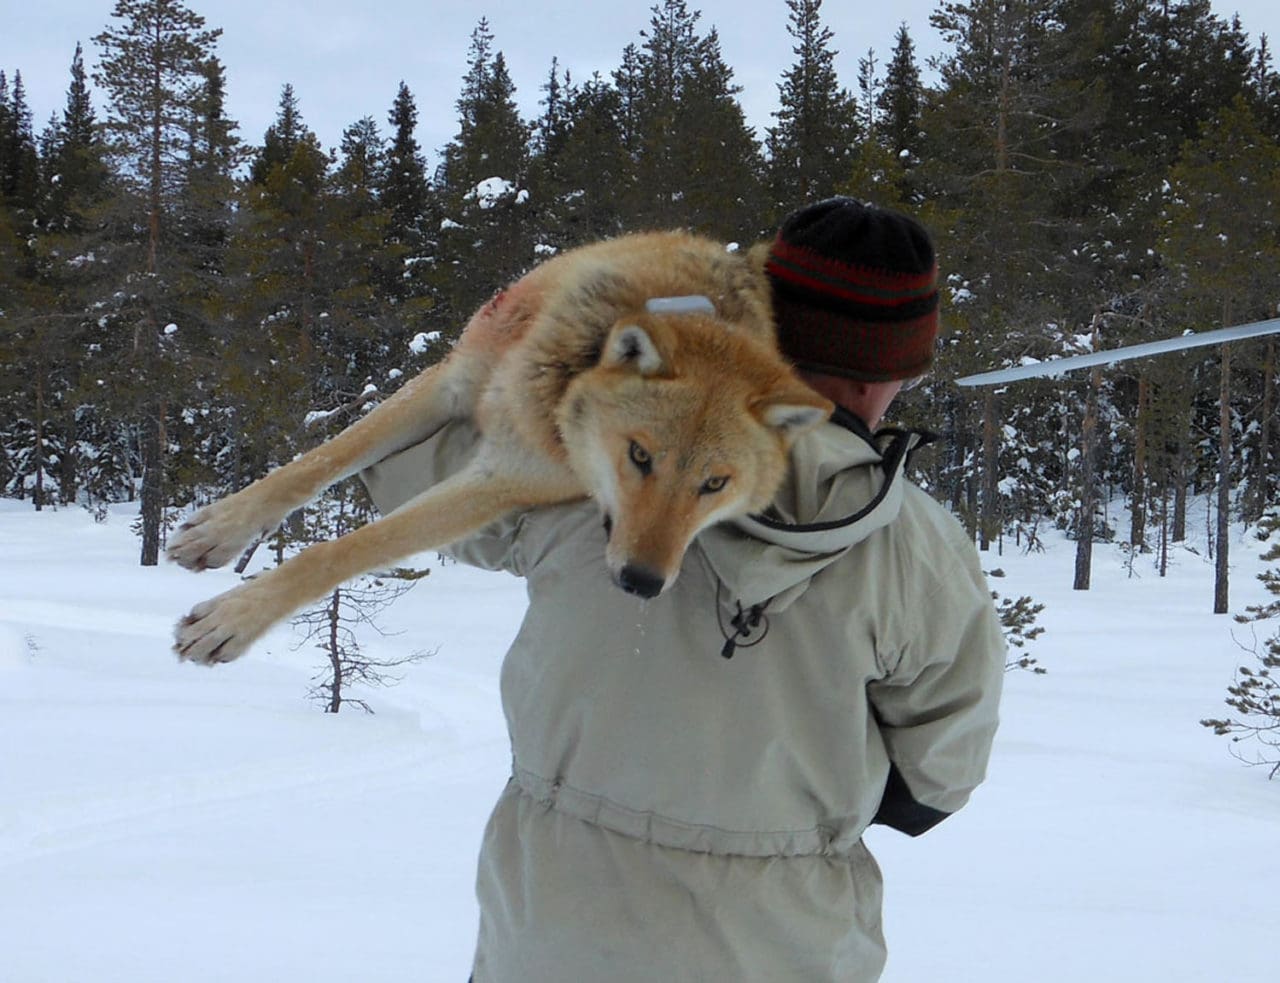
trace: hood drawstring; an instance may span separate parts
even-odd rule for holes
[[[732,633],[726,628],[722,612],[722,585],[717,583],[717,616],[719,627],[726,640],[720,654],[723,659],[731,659],[738,647],[748,648],[758,644],[766,637],[769,629],[769,622],[765,611],[769,601],[744,609],[740,602],[735,602],[736,612],[729,620],[729,625],[734,629]],[[758,628],[762,629],[756,637],[750,637]]]
[[[903,495],[903,473],[913,450],[932,439],[932,435],[918,430],[884,429],[873,435],[856,415],[838,407],[831,421],[859,439],[866,451],[854,445],[832,444],[841,470],[879,466],[885,478],[869,497],[841,498],[836,495],[820,503],[815,515],[798,521],[775,511],[742,517],[721,532],[718,526],[706,531],[700,542],[716,581],[717,624],[725,641],[720,654],[725,659],[732,658],[738,647],[749,647],[762,641],[770,628],[766,608],[777,603],[775,612],[784,611],[804,592],[811,577],[896,517]],[[731,595],[754,597],[766,596],[770,599],[745,609],[740,600],[731,606],[723,600],[726,589]],[[839,476],[824,476],[821,468],[805,471],[828,494],[826,483]],[[844,515],[840,505],[845,502],[857,509]],[[760,576],[752,573],[756,561],[764,563]],[[779,553],[783,564],[769,555],[770,549]]]

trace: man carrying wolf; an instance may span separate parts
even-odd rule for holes
[[[660,981],[875,981],[884,965],[880,873],[861,836],[873,821],[917,836],[960,808],[983,778],[994,733],[1004,660],[1004,641],[972,543],[957,522],[902,475],[917,434],[872,431],[904,383],[928,370],[937,330],[937,271],[930,237],[914,219],[834,198],[801,210],[786,219],[767,257],[781,348],[813,388],[838,404],[831,420],[797,439],[787,480],[766,513],[710,527],[693,542],[674,587],[650,601],[620,592],[607,574],[598,508],[587,502],[511,516],[450,548],[460,560],[526,577],[530,606],[502,672],[502,696],[513,748],[513,774],[486,828],[479,864],[480,931],[473,975],[477,983],[656,983]],[[384,513],[462,466],[475,441],[475,430],[459,423],[364,473],[374,499]]]

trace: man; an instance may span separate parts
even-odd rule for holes
[[[872,821],[918,835],[962,806],[985,775],[1003,670],[1003,638],[974,549],[958,522],[901,476],[917,434],[871,434],[902,385],[928,370],[937,329],[937,272],[930,238],[914,219],[834,198],[792,214],[768,251],[781,346],[812,386],[839,405],[830,422],[796,442],[790,475],[768,513],[711,528],[694,541],[674,588],[647,602],[618,591],[607,574],[598,511],[590,502],[539,510],[508,519],[453,547],[460,560],[526,577],[530,607],[502,671],[502,694],[513,747],[513,775],[487,826],[479,864],[480,931],[474,970],[476,983],[654,983],[658,981],[874,981],[884,964],[880,874],[861,837]],[[460,424],[372,469],[364,476],[376,503],[385,511],[461,466],[475,434]]]

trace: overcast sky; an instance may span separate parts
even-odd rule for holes
[[[647,26],[654,0],[479,0],[368,0],[363,5],[346,0],[187,0],[187,6],[206,17],[207,27],[224,29],[217,51],[228,72],[228,114],[240,123],[240,137],[257,144],[274,118],[283,83],[293,84],[305,120],[326,147],[337,146],[344,128],[367,114],[387,133],[386,118],[401,79],[409,85],[419,109],[418,139],[434,168],[439,150],[457,130],[454,106],[460,87],[470,36],[481,16],[487,17],[498,49],[505,54],[524,116],[533,117],[553,56],[579,80],[598,70],[606,76],[618,65],[622,49]],[[63,107],[75,44],[82,41],[90,71],[100,55],[91,39],[112,21],[113,0],[14,0],[0,37],[0,66],[12,80],[15,69],[22,74],[37,133]],[[717,27],[725,60],[734,70],[747,118],[761,136],[777,106],[777,81],[793,61],[786,0],[688,0],[689,9],[702,11],[701,28]],[[843,85],[855,90],[858,60],[873,47],[881,67],[890,54],[899,23],[907,23],[922,63],[941,46],[927,19],[937,0],[827,0],[822,9],[823,22],[832,30]],[[1213,7],[1224,18],[1238,11],[1247,32],[1280,39],[1280,4],[1275,0],[1214,0]],[[101,119],[103,100],[94,99]]]

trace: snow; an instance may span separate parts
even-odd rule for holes
[[[529,193],[526,188],[517,190],[517,186],[509,180],[499,177],[491,177],[481,181],[467,193],[466,197],[475,200],[481,209],[489,209],[500,203],[503,199],[511,197],[516,204],[525,204],[529,198]]]
[[[308,411],[304,416],[303,423],[304,427],[309,429],[340,414],[343,410],[339,408],[327,410],[316,410]]]
[[[116,506],[102,525],[80,508],[34,513],[28,504],[0,500],[0,949],[5,983],[211,983],[224,980],[459,981],[467,979],[476,923],[472,889],[478,839],[510,765],[496,683],[501,658],[524,610],[522,583],[422,556],[432,573],[380,618],[389,635],[363,638],[366,650],[392,657],[427,647],[438,654],[406,669],[399,687],[360,693],[378,712],[325,715],[304,696],[320,654],[298,649],[293,628],[279,627],[245,660],[213,670],[178,663],[167,648],[171,622],[194,602],[236,583],[235,574],[138,567],[132,507]],[[1078,983],[1083,980],[1263,982],[1273,980],[1280,831],[1280,783],[1240,764],[1198,720],[1218,714],[1247,630],[1211,611],[1212,565],[1203,550],[1177,549],[1166,579],[1141,555],[1131,575],[1118,548],[1096,547],[1091,592],[1070,591],[1074,545],[1050,532],[1044,554],[983,555],[1003,596],[1028,594],[1044,605],[1045,634],[1028,649],[1049,674],[1011,673],[989,780],[966,809],[917,841],[877,828],[867,837],[886,874],[887,983],[940,979],[989,983]],[[1233,546],[1233,611],[1263,600],[1256,543],[1241,532]]]
[[[408,345],[410,352],[415,355],[420,355],[427,351],[429,347],[441,337],[440,331],[433,331],[431,332],[421,332],[416,334],[410,341]]]

